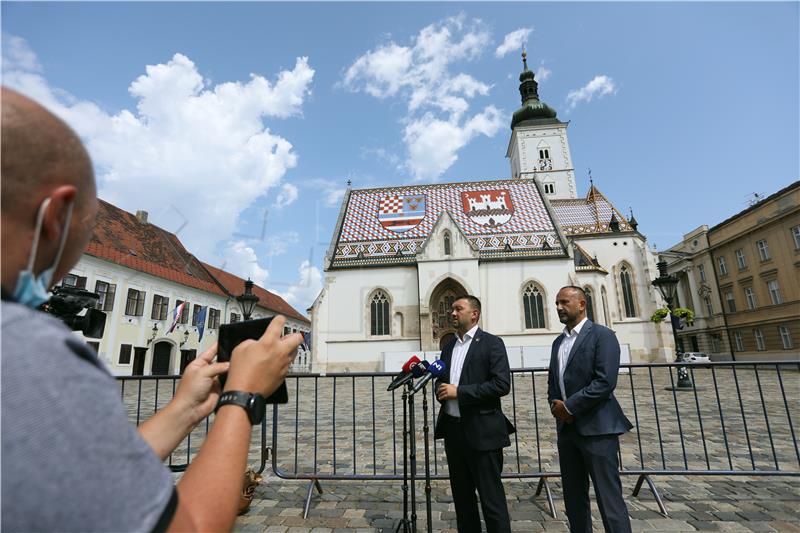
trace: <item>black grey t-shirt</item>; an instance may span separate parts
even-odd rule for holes
[[[119,394],[119,387],[91,350],[57,319],[4,299],[0,308],[2,327],[1,378],[2,502],[2,531],[91,531],[118,532],[163,530],[172,518],[177,501],[171,474],[126,418]]]

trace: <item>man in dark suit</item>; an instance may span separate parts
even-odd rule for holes
[[[510,392],[510,371],[507,353],[503,342],[500,338],[483,331],[477,326],[481,311],[480,300],[470,295],[454,300],[451,315],[457,328],[457,337],[443,349],[441,357],[447,371],[437,382],[437,398],[442,404],[435,428],[435,439],[444,438],[451,486],[456,512],[459,533],[481,533],[481,527],[475,492],[477,488],[488,533],[510,533],[510,522],[501,475],[503,464],[503,448],[510,445],[509,434],[514,432],[515,428],[502,412],[500,398]]]
[[[548,397],[552,413],[557,420],[559,458],[566,511],[572,533],[592,532],[592,525],[588,490],[591,477],[606,532],[623,533],[631,531],[630,519],[622,495],[618,458],[619,445],[618,436],[633,428],[613,394],[617,381],[620,357],[620,346],[613,331],[603,326],[593,323],[586,318],[586,297],[582,287],[568,286],[560,290],[556,299],[556,306],[560,321],[565,324],[565,331],[553,342],[548,379]]]

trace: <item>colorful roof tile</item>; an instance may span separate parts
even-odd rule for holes
[[[610,225],[613,213],[619,223],[619,230],[623,232],[634,231],[626,219],[608,200],[602,193],[593,186],[591,186],[586,198],[570,199],[554,199],[550,201],[557,221],[565,235],[569,236],[595,234],[612,233]]]

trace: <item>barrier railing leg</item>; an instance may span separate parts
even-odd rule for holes
[[[308,487],[306,501],[305,501],[303,517],[305,519],[307,518],[309,511],[314,488],[316,487],[317,491],[322,495],[323,491],[319,482],[317,479],[310,479]]]
[[[667,510],[663,501],[655,485],[648,474],[641,474],[638,479],[636,485],[632,494],[635,498],[639,493],[641,488],[644,481],[647,481],[648,486],[653,494],[656,501],[659,507],[661,513],[664,517],[668,517]]]
[[[555,519],[557,519],[557,515],[551,491],[546,476],[542,476],[544,477],[540,477],[539,481],[535,495],[539,496],[543,487],[545,490],[551,515]]]

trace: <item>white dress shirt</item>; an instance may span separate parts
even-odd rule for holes
[[[454,346],[451,358],[450,373],[450,383],[457,386],[459,382],[465,359],[473,338],[478,328],[477,324],[467,331],[462,340],[456,333],[456,342]],[[460,417],[460,413],[457,399],[446,400],[445,407],[447,414],[454,417]]]
[[[585,317],[570,331],[565,327],[564,332],[564,337],[559,347],[558,358],[559,365],[558,370],[559,385],[562,397],[562,401],[567,401],[567,396],[565,391],[564,378],[564,374],[571,350],[582,328],[588,319]]]

